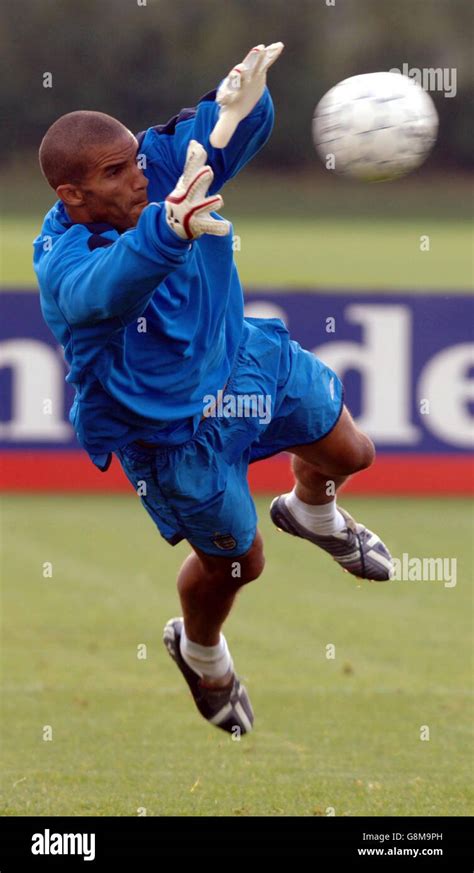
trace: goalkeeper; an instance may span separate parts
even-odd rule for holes
[[[204,96],[195,109],[185,109],[166,124],[151,127],[136,137],[117,120],[99,112],[79,111],[60,117],[47,131],[39,151],[41,170],[59,199],[46,216],[40,236],[35,241],[34,263],[40,287],[42,312],[70,367],[67,379],[76,389],[70,417],[80,443],[100,470],[107,470],[114,452],[162,536],[172,545],[186,539],[192,548],[179,573],[178,590],[184,616],[168,621],[163,641],[188,684],[201,715],[224,731],[248,733],[254,722],[248,693],[239,680],[221,629],[240,587],[261,575],[264,563],[262,542],[247,481],[248,464],[284,450],[292,453],[295,488],[274,500],[270,512],[274,525],[327,551],[347,572],[373,581],[391,578],[391,557],[380,539],[337,505],[334,494],[348,476],[369,466],[374,458],[373,442],[356,427],[343,401],[342,383],[333,371],[292,339],[280,319],[243,318],[243,294],[233,259],[231,225],[217,213],[224,203],[218,191],[265,145],[273,125],[273,105],[266,86],[266,73],[284,46],[256,46],[215,91]],[[217,398],[223,391],[239,410],[238,399],[256,395],[271,401],[271,416],[220,415]]]

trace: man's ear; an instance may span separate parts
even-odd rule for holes
[[[58,197],[66,206],[75,207],[79,207],[85,204],[84,196],[80,188],[72,184],[62,184],[55,190]]]

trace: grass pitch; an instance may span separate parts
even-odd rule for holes
[[[314,546],[278,533],[268,520],[268,500],[258,499],[260,522],[266,544],[267,566],[264,577],[243,589],[225,630],[237,668],[247,685],[256,714],[255,732],[237,742],[208,724],[198,715],[183,679],[161,644],[162,625],[179,610],[174,578],[188,546],[170,548],[161,539],[134,496],[4,496],[3,639],[3,815],[135,815],[144,807],[148,815],[326,815],[331,807],[337,816],[432,815],[462,816],[472,813],[466,753],[472,712],[470,692],[470,519],[467,500],[346,499],[341,503],[384,537],[395,555],[457,557],[457,586],[447,589],[442,582],[361,583],[346,574]],[[420,740],[420,727],[429,726],[430,741]],[[44,562],[52,563],[52,578],[43,578]],[[147,645],[147,659],[137,658],[137,646]],[[327,644],[336,646],[336,658],[326,659]],[[52,741],[43,740],[45,725],[52,728]]]
[[[387,220],[296,217],[290,220],[243,216],[237,216],[232,224],[236,238],[235,259],[244,288],[258,285],[269,288],[319,288],[381,291],[394,289],[416,291],[432,290],[437,291],[469,289],[472,285],[472,237],[469,224],[464,221],[444,221],[416,218]],[[1,282],[5,287],[36,288],[36,280],[32,266],[32,240],[40,233],[42,218],[12,217],[4,222],[1,267]],[[429,250],[421,251],[421,236],[429,239]]]
[[[3,783],[1,805],[3,815],[136,815],[145,808],[147,815],[327,815],[470,815],[473,810],[467,755],[472,708],[469,608],[471,604],[471,520],[465,500],[346,499],[342,504],[384,537],[395,555],[457,557],[457,587],[445,588],[442,582],[357,583],[314,546],[277,533],[268,519],[268,500],[257,500],[268,560],[265,575],[242,591],[225,629],[238,672],[246,682],[256,714],[255,732],[238,742],[200,719],[183,679],[163,648],[160,634],[167,619],[180,612],[174,579],[188,546],[167,547],[133,496],[3,496]],[[226,197],[225,215],[232,219],[241,245],[235,256],[244,286],[321,288],[365,290],[462,290],[472,284],[472,247],[464,180],[440,180],[418,187],[411,178],[394,186],[343,187],[307,177],[291,183],[280,177],[256,180],[243,174]],[[0,281],[7,287],[35,287],[30,247],[51,200],[34,167],[23,197],[18,187],[26,172],[2,176],[8,215],[4,223]],[[420,236],[429,235],[430,251],[420,251]],[[42,576],[44,563],[52,562],[52,578]],[[326,659],[326,645],[335,645],[336,658]],[[422,726],[429,726],[430,741],[419,739]],[[138,646],[147,645],[147,659],[137,658]],[[52,741],[44,740],[46,725],[52,729]]]

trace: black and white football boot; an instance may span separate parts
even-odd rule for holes
[[[346,520],[346,527],[332,535],[318,535],[302,526],[296,519],[287,506],[285,498],[289,495],[283,494],[273,500],[270,509],[270,516],[276,527],[280,530],[307,540],[328,552],[343,569],[357,577],[374,581],[389,581],[393,574],[393,564],[390,552],[378,536],[363,525],[356,522],[348,512],[338,506],[338,510]]]
[[[180,616],[169,620],[164,628],[163,641],[170,655],[183,675],[188,685],[198,710],[203,717],[212,724],[221,729],[236,736],[250,732],[253,726],[254,714],[246,689],[240,682],[234,672],[230,684],[223,688],[209,688],[202,685],[200,676],[184,661],[180,649],[180,642],[183,625],[183,620]]]

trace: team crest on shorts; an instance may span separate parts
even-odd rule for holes
[[[235,538],[230,534],[216,534],[211,540],[216,547],[223,550],[232,550],[237,546],[237,542]]]

